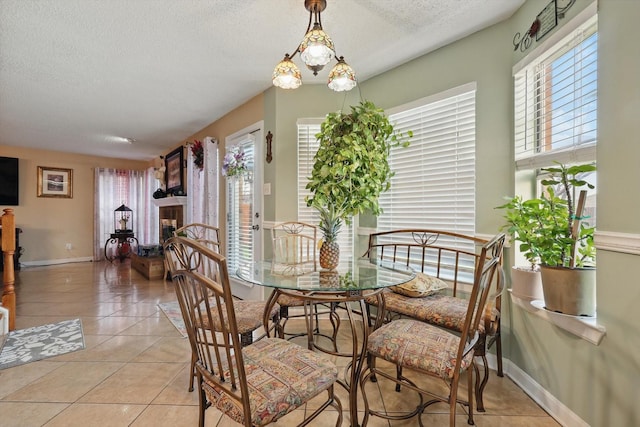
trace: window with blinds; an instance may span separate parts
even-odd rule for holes
[[[298,130],[298,198],[298,221],[318,226],[320,220],[318,212],[314,209],[306,205],[306,198],[311,195],[310,191],[305,188],[308,182],[312,172],[314,160],[314,156],[320,146],[315,136],[319,132],[322,119],[300,119],[297,124]],[[340,254],[353,254],[353,224],[347,226],[343,224],[337,240],[340,247]]]
[[[529,169],[549,165],[556,161],[564,163],[591,160],[595,159],[595,147],[597,136],[597,17],[593,16],[565,37],[514,74],[514,132],[516,165],[521,169],[525,168]]]
[[[248,264],[254,261],[254,232],[252,228],[253,224],[253,183],[249,176],[228,177],[226,181],[227,189],[227,201],[226,205],[227,215],[227,259],[229,270],[234,272],[242,264]],[[254,152],[254,139],[252,135],[247,135],[238,142],[233,145],[241,148],[244,152],[244,158],[249,174],[253,174],[255,157]]]
[[[475,234],[475,84],[468,84],[413,103],[390,112],[389,117],[396,130],[402,132],[413,131],[409,147],[397,147],[392,149],[389,159],[391,170],[396,174],[392,177],[390,190],[382,194],[379,200],[383,213],[377,218],[377,231],[400,229],[425,228],[456,232],[471,235]]]

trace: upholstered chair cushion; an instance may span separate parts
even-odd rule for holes
[[[385,290],[383,294],[386,311],[393,312],[405,316],[420,320],[455,331],[462,331],[468,305],[468,301],[466,299],[444,295],[436,294],[423,298],[409,298],[399,294]],[[500,314],[492,301],[487,303],[485,310],[485,320],[479,324],[479,332],[484,333],[485,327],[485,323],[493,324]],[[377,304],[375,297],[367,297],[366,300],[369,304]]]
[[[329,388],[337,378],[337,369],[333,363],[320,355],[289,342],[278,338],[266,338],[242,349],[250,397],[251,419],[252,425],[259,426],[270,423],[297,408],[321,392]],[[225,389],[205,380],[203,387],[212,405],[240,424],[245,424],[242,406],[228,394]],[[229,371],[224,376],[229,378]]]
[[[410,319],[401,319],[385,324],[370,334],[367,348],[368,352],[397,365],[433,374],[448,381],[453,377],[460,339],[452,333],[426,323]],[[464,370],[471,365],[473,357],[473,351],[469,351],[462,361],[461,369]]]
[[[428,296],[448,287],[447,283],[438,278],[419,272],[418,271],[414,279],[404,284],[390,287],[392,291],[408,297],[418,298]]]
[[[290,307],[303,306],[304,304],[304,299],[289,295],[285,294],[282,294],[278,296],[278,301],[277,299],[278,304],[279,304],[284,307]]]
[[[261,314],[264,312],[266,303],[258,301],[246,301],[238,300],[233,302],[238,330],[238,333],[242,334],[253,331],[263,325]],[[213,330],[222,330],[217,309],[213,307],[211,309],[212,312]],[[270,318],[273,318],[279,311],[280,307],[276,303],[270,313]],[[206,329],[212,329],[208,324],[208,319],[204,317],[204,323],[203,327]],[[222,310],[226,320],[226,309],[223,308]],[[200,324],[195,325],[200,327]],[[196,324],[198,321],[196,318]]]

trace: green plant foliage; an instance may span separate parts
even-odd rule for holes
[[[312,174],[306,188],[312,192],[312,196],[308,197],[307,204],[319,210],[322,216],[321,228],[335,229],[332,224],[339,220],[349,223],[352,216],[367,211],[377,216],[381,211],[378,202],[379,195],[390,188],[390,180],[393,174],[387,162],[391,147],[400,145],[407,146],[412,133],[404,134],[397,133],[382,110],[369,101],[362,101],[359,105],[351,107],[350,113],[337,112],[328,114],[321,126],[321,131],[316,136],[320,142],[320,146],[315,156]],[[336,227],[340,228],[341,222]]]
[[[327,242],[335,242],[337,238],[338,233],[342,225],[342,219],[337,215],[336,211],[332,205],[326,206],[318,206],[317,209],[320,214],[320,222],[319,227],[323,235],[324,240]]]
[[[540,241],[544,238],[539,232],[541,223],[545,222],[546,214],[537,199],[524,201],[521,196],[516,196],[512,198],[505,198],[507,203],[497,208],[506,210],[504,217],[508,223],[501,229],[520,242],[519,250],[531,264],[532,269],[536,268],[542,255],[540,251]]]
[[[496,208],[505,210],[506,224],[501,228],[521,243],[519,248],[533,267],[538,263],[553,266],[575,266],[579,267],[594,266],[596,252],[594,242],[595,228],[586,226],[582,221],[575,237],[572,232],[575,215],[575,191],[583,187],[593,188],[595,187],[579,177],[585,173],[595,171],[595,165],[587,164],[567,167],[561,164],[557,167],[545,168],[541,170],[551,175],[548,179],[543,180],[542,184],[546,186],[540,197],[524,201],[521,196],[506,198],[507,203]],[[564,199],[555,194],[554,186],[560,184],[568,198]],[[574,261],[571,255],[574,247],[576,248]]]

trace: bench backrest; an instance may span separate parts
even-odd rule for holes
[[[439,278],[452,284],[452,292],[455,297],[460,284],[472,285],[474,278],[474,273],[478,264],[482,247],[488,241],[485,239],[446,231],[427,229],[401,229],[389,231],[372,233],[369,237],[368,251],[364,254],[371,259],[379,259],[398,263],[412,267],[415,271],[419,271]]]

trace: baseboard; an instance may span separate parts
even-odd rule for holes
[[[30,261],[26,261],[20,262],[21,266],[27,267],[38,266],[44,266],[62,264],[84,262],[89,262],[93,261],[93,257],[81,257],[77,258],[70,258],[62,259],[46,260]]]
[[[581,427],[589,427],[589,425],[576,414],[536,382],[525,372],[509,360],[503,358],[503,363],[504,373],[530,397],[555,419],[559,423],[564,426]],[[489,355],[492,359],[495,365],[495,355]],[[489,359],[489,365],[493,370],[492,363]]]

